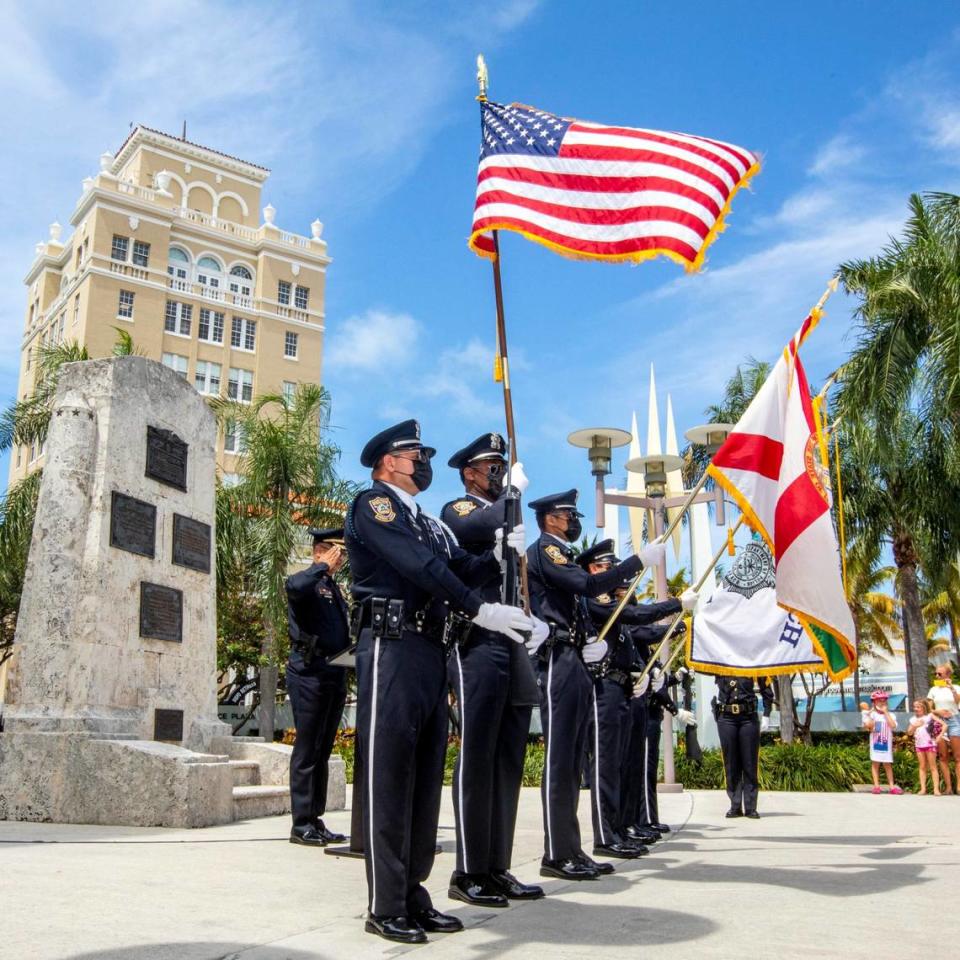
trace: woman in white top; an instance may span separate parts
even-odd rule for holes
[[[926,696],[934,702],[934,714],[945,719],[946,729],[938,741],[938,757],[945,784],[945,793],[952,792],[950,772],[950,761],[952,756],[956,778],[956,791],[960,794],[960,685],[952,683],[952,664],[939,665],[935,670],[936,680]]]

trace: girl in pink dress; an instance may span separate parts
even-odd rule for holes
[[[926,794],[926,774],[929,769],[934,796],[941,796],[939,773],[937,763],[937,740],[944,728],[944,724],[934,713],[935,705],[933,701],[928,699],[919,699],[913,702],[914,715],[909,722],[908,733],[913,734],[918,761],[919,794]]]

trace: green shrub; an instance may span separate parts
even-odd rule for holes
[[[823,743],[812,745],[775,743],[763,746],[760,753],[759,780],[761,789],[770,791],[839,792],[849,791],[853,784],[871,783],[871,766],[867,744],[862,735],[858,745]],[[676,752],[676,779],[687,787],[694,789],[725,789],[721,751],[717,750],[704,751],[702,764],[691,762],[681,749]],[[917,766],[915,753],[899,744],[894,759],[894,774],[896,782],[906,790],[915,790],[917,785]]]

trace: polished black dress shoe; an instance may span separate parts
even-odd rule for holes
[[[744,815],[741,810],[733,808],[728,810],[725,815],[726,818],[740,818]]]
[[[651,823],[649,825],[652,830],[660,833],[661,834],[666,834],[671,832],[671,827],[663,823]]]
[[[624,833],[627,839],[647,845],[655,843],[662,838],[660,833],[642,826],[634,825],[630,825],[624,829]]]
[[[760,814],[756,811],[750,811],[744,814],[746,817],[752,819],[760,819]]]
[[[576,858],[582,864],[596,871],[600,875],[608,875],[614,873],[615,869],[613,865],[607,862],[599,862],[592,859],[581,850]]]
[[[497,908],[506,908],[509,904],[506,895],[494,886],[488,877],[472,874],[454,873],[451,877],[448,889],[449,898],[477,906]]]
[[[597,880],[600,874],[598,870],[579,859],[551,860],[545,858],[541,860],[540,876],[555,877],[560,879],[581,881],[582,880]]]
[[[541,886],[525,884],[516,879],[510,872],[503,870],[501,871],[494,871],[489,875],[488,880],[493,889],[502,894],[509,899],[526,900],[542,899],[546,894]]]
[[[329,830],[325,825],[322,819],[318,819],[315,824],[317,832],[323,837],[326,843],[344,843],[349,836]]]
[[[622,843],[622,845],[637,851],[637,856],[646,856],[650,854],[650,848],[645,844],[639,841],[625,839]]]
[[[405,916],[387,917],[381,917],[370,915],[365,923],[365,931],[380,936],[385,939],[402,943],[423,943],[428,941],[423,928],[417,923]]]
[[[644,855],[637,847],[619,842],[609,842],[611,843],[600,845],[594,845],[593,850],[594,856],[600,856],[621,859],[634,859]]]
[[[432,907],[423,911],[412,913],[410,919],[420,927],[423,931],[441,933],[452,933],[464,930],[463,924],[457,917],[441,913]]]
[[[322,847],[326,846],[328,842],[320,832],[312,824],[305,827],[293,827],[289,838],[291,843],[299,844],[317,847]]]

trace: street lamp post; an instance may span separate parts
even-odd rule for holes
[[[664,511],[687,504],[688,492],[666,496],[667,474],[682,467],[684,461],[679,456],[668,454],[650,454],[628,460],[625,466],[628,471],[644,474],[646,496],[606,492],[602,478],[612,472],[612,448],[625,445],[632,438],[628,432],[614,428],[588,428],[570,433],[568,440],[574,446],[587,448],[593,474],[596,478],[597,528],[603,528],[605,507],[609,504],[649,510],[654,518],[654,537],[659,538],[664,533]],[[692,444],[703,446],[712,458],[733,428],[729,423],[700,424],[684,434]],[[672,716],[666,711],[663,722],[664,758],[664,783],[673,785],[675,781]],[[699,493],[689,504],[714,501],[717,526],[723,526],[725,521],[722,490],[716,485],[714,491]],[[656,571],[656,596],[659,602],[668,598],[665,565],[661,564]],[[666,662],[670,652],[665,646],[660,658]]]

